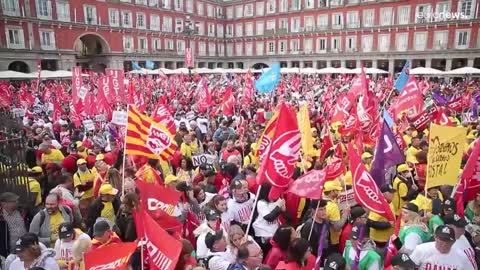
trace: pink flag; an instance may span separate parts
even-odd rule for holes
[[[110,103],[117,102],[125,102],[127,101],[125,92],[124,79],[124,75],[123,70],[119,69],[106,69],[106,75],[110,77],[109,86],[110,92],[112,92],[111,95],[107,96],[109,99]]]

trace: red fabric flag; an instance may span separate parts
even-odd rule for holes
[[[438,111],[437,116],[435,120],[435,123],[439,125],[446,126],[456,126],[456,124],[451,121],[448,117],[444,108],[439,108]]]
[[[364,72],[363,74],[358,75],[353,79],[352,84],[348,92],[348,94],[356,98],[362,94],[366,93],[365,89],[364,91],[363,81],[366,81]],[[363,73],[363,69],[362,67],[362,71]],[[363,75],[363,79],[362,77]]]
[[[333,123],[342,121],[348,113],[352,107],[355,101],[355,96],[349,93],[343,93],[338,97],[337,102],[333,108],[335,110],[331,113],[332,117],[331,122]]]
[[[228,116],[233,116],[234,114],[234,109],[235,99],[233,95],[232,88],[232,87],[228,86],[223,96],[223,102],[222,102],[220,107],[223,113],[223,115]]]
[[[174,209],[179,202],[180,197],[181,193],[177,191],[170,188],[164,187],[154,184],[148,183],[144,181],[136,181],[136,186],[140,189],[140,194],[141,204],[142,208],[150,212],[154,212],[158,210],[161,210],[168,213],[168,214],[173,215]]]
[[[457,204],[457,214],[464,216],[464,208],[463,206],[465,201],[470,201],[476,198],[476,194],[480,191],[480,178],[479,174],[480,170],[480,139],[476,139],[473,145],[467,152],[468,159],[456,188],[456,192],[453,197]]]
[[[109,78],[108,84],[110,95],[106,95],[107,99],[108,100],[110,104],[116,102],[122,102],[122,103],[127,101],[125,93],[124,78],[124,74],[123,70],[119,69],[110,69],[106,68],[106,74]]]
[[[295,165],[299,157],[301,142],[301,135],[299,130],[295,112],[282,103],[280,106],[279,114],[276,122],[276,126],[267,155],[263,162],[259,179],[259,183],[267,182],[280,190],[286,188],[289,184],[295,168]],[[270,194],[274,197],[274,194]]]
[[[110,97],[108,96],[113,94],[110,90],[110,86],[112,78],[107,76],[102,76],[99,78],[98,85],[98,89],[97,102],[98,108],[97,113],[103,114],[109,119],[113,112],[112,111],[111,101],[115,101],[115,97]]]
[[[186,220],[184,226],[184,233],[183,238],[188,239],[193,246],[195,250],[196,247],[196,239],[194,234],[194,230],[200,225],[200,223],[198,219],[194,213],[191,212],[193,211],[188,211],[187,214]]]
[[[211,98],[209,90],[205,79],[202,79],[197,87],[196,93],[196,97],[198,109],[200,113],[206,112],[209,106],[211,106]]]
[[[72,72],[72,100],[74,104],[79,98],[79,95],[80,89],[82,85],[82,79],[83,81],[82,75],[82,71],[80,66],[75,66],[77,67],[73,67]]]
[[[391,257],[395,256],[398,252],[398,251],[393,242],[392,239],[393,236],[391,236],[388,242],[387,249],[387,253],[385,257],[384,266],[385,267],[386,267],[390,266],[391,262]],[[395,228],[394,235],[397,237],[399,233],[399,231],[401,227],[402,217],[401,219],[402,215],[400,212],[399,218],[398,216],[395,222]]]
[[[137,214],[143,222],[143,224],[136,224],[136,226],[143,226],[144,230],[144,247],[146,247],[147,254],[149,258],[149,265],[150,269],[167,270],[171,270],[175,269],[182,248],[182,244],[178,240],[174,238],[158,225],[152,217],[144,211],[137,213]]]
[[[329,161],[326,167],[325,168],[326,177],[326,181],[330,181],[334,180],[341,175],[346,173],[346,169],[345,164],[342,158],[335,156],[333,156]]]
[[[173,116],[171,114],[166,106],[167,105],[161,104],[163,103],[158,103],[156,109],[153,111],[152,118],[154,121],[160,123],[166,127],[171,134],[175,134],[176,132],[176,128]]]
[[[121,270],[125,269],[128,265],[131,256],[135,250],[137,246],[137,242],[131,242],[125,243],[113,244],[85,253],[84,257],[85,265],[85,269],[92,270],[99,270],[110,269]]]
[[[333,143],[330,136],[330,132],[329,127],[327,123],[325,123],[322,128],[321,134],[322,144],[320,151],[320,160],[323,161],[328,150],[332,147],[333,147]]]
[[[461,96],[458,97],[452,100],[446,104],[446,108],[447,108],[453,113],[461,113],[463,110],[463,108],[467,108],[470,107],[470,104],[464,107],[463,104],[463,97]]]
[[[343,119],[342,124],[338,129],[338,132],[343,135],[353,135],[357,133],[359,129],[359,122],[358,117],[355,110],[353,110]]]
[[[61,116],[64,112],[64,111],[55,98],[53,101],[52,99],[53,109],[52,120],[54,124],[58,122],[58,121],[61,117]]]
[[[292,182],[287,191],[287,192],[292,193],[300,197],[305,198],[312,199],[316,200],[321,198],[326,175],[324,170],[312,170]]]
[[[393,106],[395,111],[395,117],[402,112],[406,111],[408,117],[414,117],[422,111],[423,107],[424,99],[423,101],[423,96],[416,80],[415,76],[411,76],[409,80],[403,89],[397,101]]]
[[[90,92],[88,92],[86,96],[84,101],[85,113],[86,115],[92,118],[97,114],[97,105],[96,98],[94,94]]]
[[[359,204],[384,217],[394,222],[395,219],[390,207],[380,190],[371,176],[367,171],[364,164],[361,161],[360,157],[355,150],[352,144],[348,144],[347,149],[348,157],[349,155],[350,167],[352,174],[353,190],[355,194],[355,199]]]

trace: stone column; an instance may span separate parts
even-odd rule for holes
[[[346,60],[341,60],[341,67],[343,68],[347,68],[346,65]]]
[[[452,69],[452,59],[446,59],[446,62],[445,71],[448,71]]]
[[[425,60],[425,66],[426,68],[430,68],[432,64],[432,59],[428,58]]]
[[[331,60],[326,60],[326,67],[332,67],[332,63]]]
[[[362,62],[362,60],[356,60],[356,68],[361,68]]]
[[[467,64],[468,67],[473,67],[474,63],[474,59],[468,59]]]
[[[372,68],[377,68],[378,62],[377,63],[378,60],[373,59],[372,62]]]
[[[389,59],[388,66],[388,71],[393,77],[394,73],[394,59]]]

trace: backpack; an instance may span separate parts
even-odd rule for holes
[[[69,208],[62,205],[59,205],[59,209],[62,208],[70,217],[72,225],[74,223],[74,219],[71,210]],[[39,212],[40,214],[40,227],[42,226],[45,221],[46,215],[44,210],[43,210]]]

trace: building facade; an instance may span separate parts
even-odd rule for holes
[[[423,66],[446,70],[466,66],[480,67],[480,23],[479,0],[272,0],[239,0],[227,1],[193,0],[0,0],[2,12],[0,27],[0,70],[37,71],[37,59],[41,59],[42,69],[61,69],[68,70],[77,64],[95,70],[102,70],[106,67],[131,69],[131,61],[138,61],[141,66],[147,59],[155,62],[155,67],[176,68],[183,67],[185,48],[193,48],[196,67],[255,68],[278,62],[284,67],[340,67],[355,68],[361,65],[380,68],[392,72],[398,72],[407,60],[412,60],[412,67]]]

